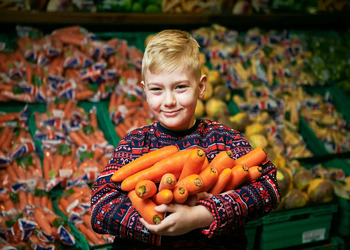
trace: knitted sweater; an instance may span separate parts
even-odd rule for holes
[[[262,178],[241,187],[229,194],[213,196],[203,200],[199,200],[197,204],[203,205],[213,214],[214,222],[207,228],[199,229],[178,237],[161,236],[150,233],[139,220],[140,217],[127,196],[127,193],[121,190],[120,183],[114,183],[110,179],[114,172],[128,163],[145,154],[168,145],[177,145],[180,150],[197,147],[203,149],[210,162],[221,150],[232,150],[235,159],[246,154],[253,149],[242,135],[236,131],[222,124],[208,120],[197,120],[194,126],[188,130],[179,132],[166,129],[157,122],[131,131],[120,141],[107,165],[94,184],[92,191],[91,204],[92,215],[91,220],[93,229],[98,233],[116,235],[116,241],[124,242],[128,240],[141,244],[143,249],[147,246],[165,246],[169,244],[181,248],[181,244],[212,244],[216,246],[232,247],[232,242],[241,240],[245,237],[243,227],[246,222],[260,218],[278,206],[280,199],[276,178],[276,167],[269,161],[263,165],[263,173]]]

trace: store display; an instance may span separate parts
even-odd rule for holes
[[[46,35],[34,28],[18,26],[16,39],[0,36],[0,42],[4,41],[0,54],[0,112],[0,140],[2,144],[0,152],[1,189],[0,202],[2,207],[0,219],[4,229],[0,233],[12,245],[50,246],[54,243],[83,249],[111,244],[113,236],[96,234],[89,223],[91,183],[97,178],[119,141],[129,130],[152,122],[152,117],[145,102],[142,87],[138,84],[142,78],[140,73],[144,44],[152,36],[116,33],[94,34],[79,26],[57,29]],[[278,167],[277,178],[281,194],[281,204],[275,212],[261,220],[250,222],[245,227],[248,233],[250,249],[257,247],[255,242],[261,239],[260,248],[287,247],[283,241],[288,236],[281,234],[271,240],[272,231],[282,232],[293,223],[304,230],[290,233],[293,246],[331,240],[330,224],[334,218],[339,236],[348,236],[349,196],[349,163],[335,158],[341,153],[345,155],[349,152],[349,123],[348,99],[337,86],[347,89],[347,51],[340,46],[348,41],[346,32],[328,37],[320,33],[251,29],[244,33],[231,30],[219,25],[194,29],[192,33],[201,46],[202,72],[208,75],[208,86],[203,100],[197,102],[196,116],[217,120],[243,133],[254,148],[264,148],[269,159]],[[335,161],[303,167],[302,160],[329,157]],[[53,217],[54,213],[62,223],[61,227],[36,221],[40,216]],[[140,12],[153,1],[138,1],[139,6],[132,4],[133,11]],[[42,211],[31,203],[31,195],[47,207],[50,211]],[[28,222],[28,227],[14,235],[10,231],[22,222]],[[216,177],[224,182],[226,171],[222,170]],[[237,168],[242,174],[246,180],[249,175],[247,170]],[[178,1],[174,11],[179,11],[180,5],[191,1]],[[18,198],[25,195],[28,203],[19,202]],[[203,182],[203,176],[198,175],[195,183]],[[161,199],[170,198],[169,193],[165,193]],[[19,234],[29,234],[19,241]],[[264,2],[259,11],[266,12]],[[58,237],[62,234],[69,234],[68,238]],[[254,167],[257,178],[260,170]],[[8,102],[16,102],[9,108]],[[306,223],[314,226],[305,228]],[[157,176],[157,184],[162,176]],[[37,232],[44,237],[36,237]],[[191,11],[196,12],[194,4]],[[174,173],[177,179],[180,173]]]

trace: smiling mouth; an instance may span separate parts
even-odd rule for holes
[[[180,111],[176,110],[172,110],[174,111],[163,111],[162,113],[166,116],[174,116]]]

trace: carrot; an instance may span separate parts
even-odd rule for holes
[[[224,189],[226,185],[230,182],[232,177],[231,170],[230,168],[227,168],[223,170],[218,177],[218,179],[214,185],[209,189],[209,193],[211,193],[214,195],[220,194]]]
[[[167,173],[162,176],[162,177],[159,184],[158,190],[161,191],[165,189],[167,189],[172,190],[175,186],[177,182],[177,180],[174,174],[170,173]]]
[[[84,90],[82,91],[76,92],[75,95],[76,100],[80,101],[83,100],[87,99],[91,97],[95,94],[95,92],[91,90]]]
[[[52,168],[52,154],[50,150],[49,149],[45,149],[44,151],[43,164],[43,169],[45,181],[47,182],[51,179],[50,174],[50,172]]]
[[[79,136],[85,143],[85,145],[91,145],[91,141],[88,135],[86,135],[82,129],[77,130],[76,132]]]
[[[181,185],[178,185],[174,188],[173,193],[173,201],[176,203],[180,204],[184,203],[187,199],[189,195],[187,190],[185,186]]]
[[[116,104],[117,96],[115,91],[112,91],[110,97],[110,99],[108,107],[108,112],[111,113],[115,111],[116,109]]]
[[[134,207],[143,219],[145,219],[148,223],[153,224],[159,224],[164,218],[164,213],[160,213],[155,210],[156,204],[150,199],[142,199],[137,196],[135,191],[133,190],[129,192],[128,191],[128,196],[131,201],[132,202]]]
[[[191,174],[182,179],[178,181],[177,185],[181,185],[185,186],[187,190],[189,195],[192,195],[197,193],[200,192],[203,184],[203,181],[201,177],[197,174]]]
[[[248,169],[249,174],[248,175],[248,179],[251,183],[251,181],[259,179],[262,175],[262,167],[260,166],[254,166]]]
[[[154,202],[158,205],[162,204],[166,204],[170,203],[173,199],[173,192],[171,190],[167,189],[162,189],[164,190],[160,191],[153,196],[152,198]]]
[[[178,152],[178,148],[174,145],[170,145],[153,151],[143,155],[136,159],[125,165],[121,168],[116,171],[111,178],[111,180],[115,182],[119,182],[132,175],[138,172],[148,168],[160,161]]]
[[[143,199],[149,198],[154,195],[155,195],[157,191],[157,187],[155,183],[153,181],[147,180],[143,180],[139,182],[138,182],[135,187],[135,191],[137,196]]]
[[[9,121],[17,120],[19,118],[20,114],[21,113],[15,112],[8,112],[10,113],[0,114],[0,123],[6,122]]]
[[[46,217],[45,214],[41,208],[37,207],[34,210],[34,216],[35,220],[43,231],[47,234],[50,235],[52,235],[53,230]]]
[[[218,172],[219,175],[225,168],[231,168],[234,166],[234,162],[233,155],[232,151],[228,150],[226,151],[220,151],[214,158],[210,163],[209,166],[215,168]]]
[[[266,152],[265,151],[262,147],[257,147],[248,153],[243,156],[239,158],[234,161],[234,165],[244,165],[248,167],[249,168],[253,166],[261,165],[266,160],[267,156]]]
[[[123,138],[126,134],[127,133],[127,129],[121,124],[123,123],[119,123],[119,124],[115,126],[115,129],[117,134],[119,138]]]
[[[147,168],[128,177],[122,181],[121,185],[121,189],[125,191],[129,191],[135,188],[135,186],[139,181],[147,179],[154,180],[159,178],[166,173],[175,173],[179,171],[183,168],[185,162],[191,150],[184,150],[171,155],[164,159],[155,163],[152,167]]]
[[[219,174],[215,167],[210,167],[210,166],[201,171],[202,172],[198,175],[202,178],[203,181],[203,185],[202,186],[201,192],[205,192],[207,191],[214,185],[218,178]]]
[[[82,232],[85,237],[93,242],[93,244],[100,245],[104,244],[104,242],[95,235],[92,230],[89,229],[84,223],[80,222],[78,223],[75,224],[75,225],[80,232]]]
[[[77,132],[73,131],[72,130],[69,134],[70,137],[73,141],[75,143],[79,146],[83,146],[85,145],[85,141],[79,136]]]
[[[95,106],[89,111],[90,119],[90,123],[95,130],[95,132],[98,128],[98,123],[96,113],[96,108]]]
[[[199,173],[201,170],[201,168],[205,160],[206,156],[203,150],[201,149],[193,149],[185,162],[184,166],[180,175],[179,180],[181,180],[190,175],[195,174],[199,174]]]
[[[201,171],[207,167],[209,166],[209,161],[207,157],[205,157],[205,160],[201,168]]]
[[[225,188],[225,191],[229,190],[233,190],[237,188],[247,180],[248,176],[248,167],[244,166],[246,165],[235,165],[231,170],[231,176],[232,174],[231,180],[227,185]]]
[[[68,99],[68,100],[64,108],[64,110],[63,114],[64,114],[62,118],[63,120],[67,119],[71,117],[72,108],[73,104],[73,100],[72,99]]]
[[[20,208],[22,212],[23,210],[28,203],[27,198],[26,192],[23,190],[19,190],[18,193],[19,196]]]

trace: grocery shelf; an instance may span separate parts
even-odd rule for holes
[[[208,26],[214,23],[220,24],[233,29],[245,29],[257,26],[262,28],[305,29],[345,29],[349,28],[350,16],[348,12],[310,14],[304,13],[284,13],[266,14],[236,15],[224,13],[220,14],[201,14],[183,13],[179,14],[161,13],[152,14],[136,13],[110,13],[70,12],[46,12],[24,11],[10,11],[2,10],[0,13],[1,18],[0,23],[7,24],[5,28],[15,24],[28,25],[32,24],[45,26],[49,25],[52,30],[52,26],[82,25],[87,27],[91,26],[96,27],[100,30],[109,30],[113,29],[133,31],[140,30],[157,30],[165,28],[173,28],[177,27],[185,29],[190,29],[204,26]]]

